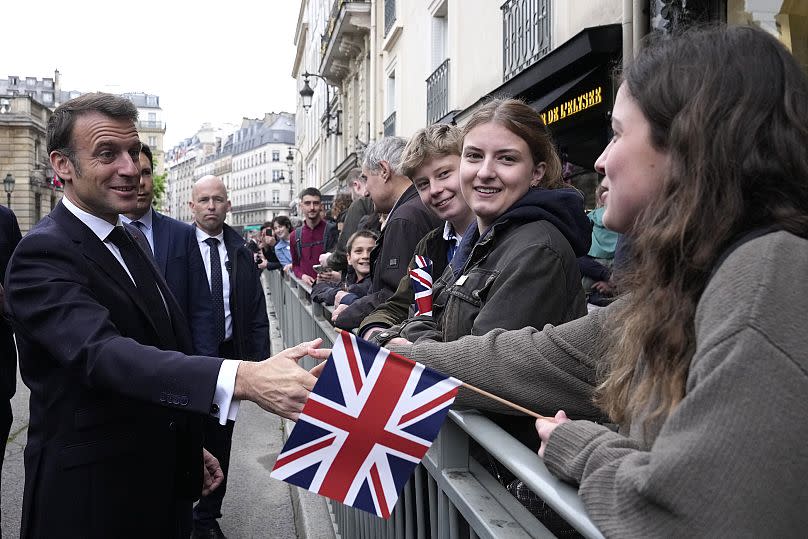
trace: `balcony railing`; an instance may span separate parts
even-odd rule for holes
[[[512,437],[500,427],[478,412],[452,410],[433,445],[406,485],[389,519],[387,521],[329,499],[335,530],[341,537],[370,537],[384,539],[404,537],[506,538],[517,537],[552,537],[552,533],[533,515],[524,508],[470,453],[469,447],[475,440],[584,537],[593,539],[604,537],[588,517],[576,488],[554,477],[534,451]],[[325,347],[330,347],[338,335],[330,322],[333,309],[311,301],[311,289],[301,281],[277,271],[268,272],[269,296],[274,306],[284,348],[322,337]],[[314,360],[306,356],[300,363],[306,368],[314,367]]]
[[[240,213],[253,210],[262,209],[267,209],[270,205],[270,201],[259,202],[239,205],[233,205],[232,209],[232,213]]]
[[[551,0],[507,0],[501,7],[503,14],[503,81],[507,81],[550,52],[551,48]]]
[[[384,19],[385,29],[384,33],[385,37],[387,36],[394,24],[396,20],[396,4],[395,0],[384,0]]]
[[[449,59],[446,59],[430,76],[426,81],[427,85],[427,126],[435,123],[446,115],[448,111],[448,87],[449,65]]]
[[[396,112],[392,112],[388,117],[388,118],[384,120],[383,127],[383,132],[384,136],[395,136],[396,130]]]
[[[165,126],[164,122],[147,120],[148,121],[138,121],[138,129],[151,129],[164,130]]]

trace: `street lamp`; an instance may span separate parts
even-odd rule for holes
[[[11,203],[11,193],[13,192],[15,185],[15,179],[11,173],[7,173],[5,179],[3,180],[4,188],[7,194],[7,205],[10,209]]]
[[[331,111],[331,85],[326,78],[318,74],[305,72],[301,75],[304,81],[304,85],[299,94],[301,97],[303,110],[308,112],[312,104],[314,92],[309,83],[309,77],[321,78],[326,84],[326,109],[323,118],[325,119],[326,135],[334,134],[341,135],[340,117],[341,117],[342,110]],[[335,126],[333,129],[330,122],[335,119]]]

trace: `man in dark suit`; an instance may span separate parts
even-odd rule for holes
[[[152,206],[154,198],[153,168],[154,168],[152,151],[148,145],[143,144],[139,158],[139,164],[141,171],[137,197],[137,204],[134,211],[122,215],[122,221],[137,227],[146,237],[158,267],[179,304],[182,311],[188,321],[194,345],[194,353],[205,355],[218,355],[218,346],[212,335],[212,323],[213,311],[209,300],[201,292],[208,289],[208,283],[204,276],[204,266],[197,245],[194,227],[157,212]]]
[[[257,363],[185,354],[193,347],[180,308],[147,251],[149,247],[133,227],[120,225],[119,215],[135,209],[140,171],[138,160],[141,146],[136,129],[137,109],[128,100],[108,94],[85,94],[56,108],[48,123],[48,149],[51,165],[65,185],[65,198],[21,240],[11,259],[5,284],[8,313],[17,338],[22,378],[31,391],[21,537],[189,537],[192,503],[204,486],[208,490],[220,481],[221,471],[213,458],[203,454],[201,432],[202,418],[212,415],[230,419],[241,398],[255,401],[265,409],[295,419],[316,379],[295,362],[319,343],[306,343]]]
[[[231,206],[225,186],[221,179],[211,175],[200,178],[193,186],[190,207],[194,216],[198,251],[205,262],[204,274],[210,284],[209,303],[214,306],[213,320],[219,356],[258,360],[269,355],[268,320],[263,290],[260,281],[260,271],[252,253],[245,245],[240,235],[223,222]],[[222,516],[221,508],[226,489],[234,421],[228,421],[225,426],[213,418],[206,418],[203,427],[205,446],[220,462],[224,475],[223,483],[214,492],[202,497],[194,509],[194,521],[192,538],[219,539],[225,537],[217,521]]]
[[[14,342],[12,329],[3,316],[4,312],[4,291],[0,283],[0,471],[2,467],[6,444],[13,420],[10,400],[16,391],[16,364],[17,352]],[[9,260],[21,237],[20,230],[14,213],[8,208],[0,206],[0,279],[4,280]]]

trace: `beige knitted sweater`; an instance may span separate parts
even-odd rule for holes
[[[589,421],[577,420],[558,427],[551,438],[544,458],[549,469],[564,480],[575,483],[591,517],[608,537],[805,537],[808,532],[808,304],[808,241],[782,231],[749,241],[733,252],[716,273],[699,302],[695,320],[697,345],[688,376],[685,397],[669,416],[651,432],[640,432],[643,417],[634,417],[627,437]],[[570,323],[541,331],[530,328],[506,332],[499,330],[453,342],[390,347],[406,356],[548,415],[562,408],[573,418],[600,416],[590,400],[600,359],[597,345],[609,308]],[[458,400],[462,404],[501,411],[488,400],[466,393]]]

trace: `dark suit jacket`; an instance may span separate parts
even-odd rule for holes
[[[257,360],[265,359],[270,356],[269,327],[264,293],[260,278],[260,272],[253,258],[253,254],[244,244],[243,238],[228,225],[224,225],[224,242],[229,261],[230,307],[233,325],[233,341],[236,357],[228,359]],[[206,302],[211,303],[210,290],[207,286],[201,294]],[[206,271],[202,269],[201,274],[207,283]]]
[[[204,295],[204,290],[209,290],[203,263],[197,243],[194,227],[153,210],[152,223],[155,261],[177,301],[188,322],[194,346],[194,353],[215,355],[218,351],[213,326],[213,310],[211,302]]]
[[[210,412],[221,360],[165,350],[146,305],[121,265],[93,232],[60,203],[20,243],[11,260],[6,280],[10,317],[18,339],[21,376],[31,391],[28,441],[25,451],[25,483],[22,524],[22,537],[169,537],[176,534],[176,500],[198,498],[201,486],[201,418]],[[166,300],[179,349],[188,353],[192,346],[184,317],[155,264],[149,265]],[[151,261],[145,251],[140,254]]]
[[[16,388],[16,351],[11,327],[4,318],[0,318],[0,399],[10,399],[14,395]],[[21,238],[21,233],[14,213],[6,207],[0,205],[0,280],[4,281],[9,261],[13,252]],[[3,424],[0,434],[7,431]],[[2,447],[5,447],[5,440],[2,440]],[[0,455],[0,464],[3,459]]]

